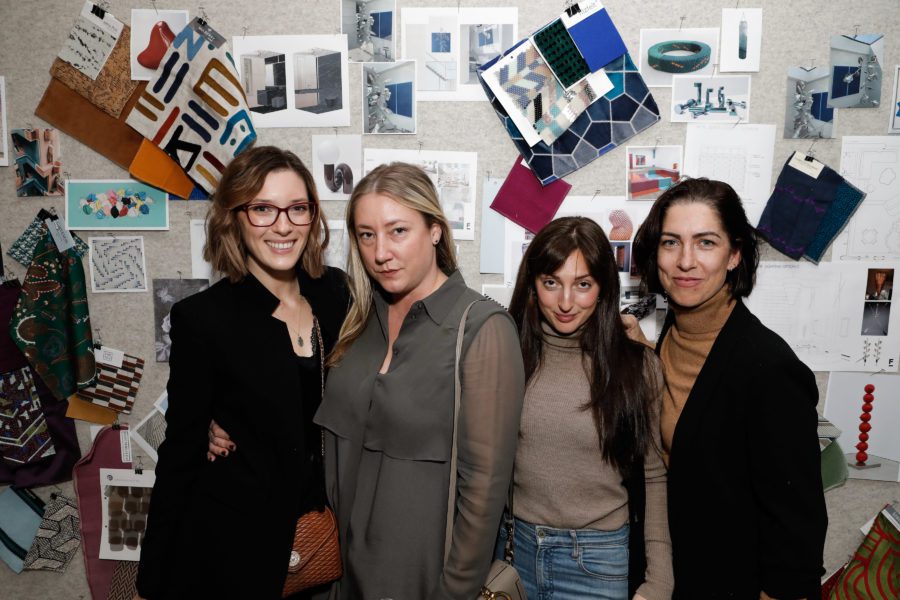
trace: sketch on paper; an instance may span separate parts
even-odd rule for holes
[[[341,0],[341,13],[342,33],[348,37],[349,60],[353,62],[392,62],[395,58],[395,42],[394,29],[396,22],[396,0]]]
[[[312,153],[311,169],[320,200],[348,200],[356,181],[361,178],[362,156],[361,135],[311,135]]]
[[[774,154],[774,146],[776,126],[767,124],[743,124],[739,127],[723,124],[690,123],[687,127],[683,174],[692,177],[706,177],[723,181],[731,185],[741,198],[749,220],[754,226],[758,223],[770,194]]]
[[[350,126],[347,63],[347,35],[297,35],[293,36],[233,36],[232,41],[233,55],[241,84],[247,99],[248,106],[253,115],[254,126],[258,128]]]
[[[415,61],[398,61],[391,63],[362,63],[362,90],[363,132],[367,134],[416,134],[417,107],[416,74]]]
[[[379,165],[399,161],[414,164],[421,167],[428,175],[436,187],[443,210],[450,224],[454,240],[475,240],[476,181],[477,154],[469,152],[431,151],[374,149],[366,148],[364,155],[364,169],[366,174]]]
[[[91,285],[93,293],[117,292],[140,292],[147,291],[146,272],[143,237],[91,237],[87,239],[90,249],[89,257]]]
[[[403,32],[401,58],[415,60],[418,97],[421,101],[485,100],[485,95],[478,81],[477,70],[501,54],[517,41],[518,8],[408,8],[404,7],[401,12]]]
[[[833,245],[833,260],[844,261],[869,260],[900,260],[900,138],[889,136],[843,136],[840,174],[851,183],[867,194],[865,198]]]
[[[865,262],[808,264],[804,263],[762,262],[757,272],[757,281],[753,292],[747,300],[747,306],[763,323],[781,336],[794,350],[799,358],[813,371],[897,371],[900,352],[900,332],[889,324],[900,317],[891,313],[896,310],[891,301],[865,300],[869,296],[890,295],[897,263],[877,263]]]

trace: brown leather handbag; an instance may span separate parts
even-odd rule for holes
[[[321,511],[311,511],[304,514],[297,520],[288,567],[288,572],[281,598],[285,598],[300,591],[332,582],[342,576],[342,564],[339,543],[339,533],[335,516],[330,508],[326,507]],[[321,374],[321,389],[324,396],[324,368],[325,363],[324,346],[318,321],[314,319],[314,327],[317,337]],[[324,431],[322,434],[321,453],[324,462],[325,448]]]

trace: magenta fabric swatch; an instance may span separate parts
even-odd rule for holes
[[[122,463],[121,456],[120,432],[127,432],[125,425],[119,430],[109,426],[103,428],[97,435],[91,449],[74,467],[74,481],[81,522],[81,539],[86,573],[92,597],[96,600],[108,598],[113,577],[118,561],[99,559],[99,553],[103,523],[102,519],[100,473],[100,468],[131,468],[131,463]]]
[[[530,169],[522,164],[522,158],[517,158],[515,163],[492,203],[490,208],[535,234],[553,219],[562,202],[571,189],[571,185],[560,179],[543,186]]]

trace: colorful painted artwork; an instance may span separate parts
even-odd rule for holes
[[[169,230],[168,201],[166,192],[133,180],[71,180],[66,182],[66,227],[71,230]]]

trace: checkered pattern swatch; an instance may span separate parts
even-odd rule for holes
[[[98,362],[97,367],[97,379],[95,384],[78,391],[77,395],[86,401],[129,415],[135,402],[138,390],[143,374],[144,360],[130,355],[125,355],[122,366],[118,367]]]
[[[4,460],[12,464],[26,464],[54,454],[55,450],[46,424],[30,367],[26,367],[0,376],[0,451]]]
[[[126,123],[151,141],[177,162],[192,179],[208,193],[214,190],[226,165],[255,140],[256,134],[241,84],[226,44],[216,48],[188,25],[177,35],[164,56],[156,73],[126,119]]]
[[[46,570],[60,572],[64,571],[73,557],[80,545],[79,517],[75,501],[57,494],[45,507],[43,518],[34,541],[24,560],[24,570]]]
[[[581,82],[567,93],[533,44],[526,42],[513,51],[516,53],[511,61],[498,71],[497,75],[500,85],[513,101],[522,114],[532,123],[544,142],[550,145],[568,129],[574,121],[596,98],[594,91],[587,82]]]

